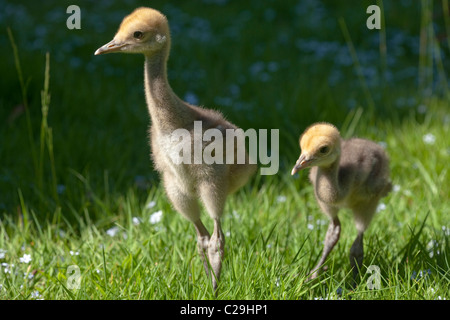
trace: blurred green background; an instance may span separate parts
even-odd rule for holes
[[[123,17],[139,6],[150,6],[163,12],[169,19],[172,35],[172,49],[168,67],[170,83],[177,94],[189,102],[220,110],[230,120],[243,128],[280,129],[280,173],[288,173],[299,153],[298,137],[305,127],[315,121],[329,121],[345,129],[356,116],[362,114],[364,126],[352,132],[382,141],[386,140],[386,132],[375,125],[376,121],[392,121],[392,125],[399,125],[404,117],[411,116],[419,122],[426,118],[431,100],[436,98],[448,107],[448,92],[449,50],[447,1],[325,1],[313,0],[255,1],[208,0],[198,1],[47,1],[41,2],[0,0],[0,75],[0,209],[2,213],[17,212],[19,188],[29,206],[45,208],[36,214],[46,216],[60,206],[79,206],[86,189],[69,187],[89,181],[90,188],[100,195],[121,194],[132,187],[145,199],[149,189],[159,183],[149,158],[148,133],[149,119],[145,103],[143,87],[143,57],[135,55],[93,56],[94,51],[113,37]],[[33,158],[32,143],[39,152],[41,120],[41,91],[44,85],[45,53],[50,53],[50,107],[47,121],[52,130],[54,165],[45,150],[42,165],[43,182],[38,187],[36,176],[39,159]],[[17,46],[27,93],[31,131],[28,126],[11,44],[7,34],[7,26],[11,29]],[[370,30],[366,27],[367,7],[372,4],[378,4],[382,10],[383,26],[381,30]],[[66,8],[73,3],[81,8],[81,30],[68,30]],[[58,200],[52,195],[52,188],[57,190]],[[52,166],[56,172],[52,178]]]

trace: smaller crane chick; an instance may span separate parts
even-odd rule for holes
[[[322,211],[329,217],[330,221],[324,243],[323,253],[318,263],[311,271],[310,280],[316,278],[327,257],[339,239],[341,226],[338,217],[338,211],[342,208],[352,209],[357,231],[357,236],[350,250],[350,263],[355,277],[362,266],[363,258],[363,235],[370,223],[375,212],[380,199],[388,194],[392,187],[389,177],[389,159],[383,148],[374,142],[365,139],[353,138],[346,140],[342,139],[338,130],[334,125],[327,123],[316,123],[306,129],[300,138],[301,154],[291,172],[292,176],[301,169],[311,168],[309,177],[314,187],[315,196]]]

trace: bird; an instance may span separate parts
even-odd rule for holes
[[[363,236],[371,221],[381,198],[387,195],[393,189],[390,179],[389,158],[382,146],[370,140],[354,137],[347,140],[342,139],[339,130],[332,124],[324,122],[317,122],[305,129],[299,140],[301,154],[291,172],[292,175],[303,169],[310,168],[309,179],[313,185],[315,197],[321,210],[330,220],[324,243],[323,252],[317,265],[311,270],[308,280],[317,278],[329,254],[340,238],[341,225],[338,216],[339,209],[346,208],[352,211],[357,232],[357,236],[351,247],[349,255],[354,282],[362,266],[364,254],[363,245]]]
[[[230,138],[229,132],[239,128],[228,121],[219,111],[194,105],[180,99],[170,86],[167,74],[167,66],[171,45],[170,27],[167,17],[155,8],[139,7],[124,18],[112,40],[96,50],[95,55],[117,52],[122,53],[144,54],[144,85],[146,102],[151,120],[149,131],[151,152],[154,167],[159,173],[167,196],[175,210],[194,225],[197,237],[197,248],[207,274],[211,279],[214,292],[217,294],[224,254],[225,240],[221,225],[221,221],[227,196],[245,185],[257,169],[257,164],[250,160],[245,150],[245,161],[217,161],[212,163],[200,162],[176,162],[174,157],[180,154],[178,139],[174,139],[174,132],[181,129],[188,133],[188,146],[194,148],[199,145],[204,150],[209,144],[202,139],[202,135],[194,134],[196,124],[200,123],[203,134],[207,129],[214,129],[223,134],[223,143]],[[214,222],[212,236],[207,230],[201,219],[201,208],[200,201]],[[236,144],[234,150],[229,151],[228,155],[233,152],[231,159],[238,159]],[[223,159],[227,157],[226,149],[223,153]]]

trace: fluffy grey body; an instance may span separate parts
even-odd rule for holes
[[[232,164],[184,164],[176,164],[173,160],[179,151],[176,147],[180,141],[173,141],[172,134],[176,129],[184,129],[190,132],[191,148],[201,137],[194,137],[193,130],[195,121],[201,121],[203,131],[212,128],[220,129],[224,135],[223,141],[226,141],[226,129],[236,129],[237,127],[225,119],[220,112],[192,105],[180,99],[173,91],[169,84],[167,76],[167,65],[171,41],[168,21],[165,16],[155,9],[141,7],[135,10],[123,20],[113,40],[98,49],[96,55],[110,52],[139,53],[145,56],[144,75],[144,84],[147,106],[151,118],[150,141],[154,166],[161,176],[167,196],[177,211],[194,224],[197,234],[197,244],[199,253],[203,260],[206,272],[211,276],[213,287],[216,292],[221,271],[225,243],[220,220],[223,213],[227,196],[244,185],[256,170],[256,165],[249,163],[247,154],[245,163],[239,165],[237,161]],[[214,229],[211,236],[200,219],[200,209],[199,202],[202,202],[209,215],[214,221]],[[202,142],[202,148],[206,147],[207,143]]]
[[[389,176],[389,159],[384,149],[373,141],[357,138],[352,138],[344,141],[340,136],[339,132],[333,125],[325,123],[319,123],[307,128],[299,140],[302,152],[292,171],[293,174],[301,169],[310,168],[309,178],[314,187],[315,196],[321,210],[329,217],[330,221],[324,243],[324,247],[321,258],[311,272],[311,279],[316,278],[327,257],[339,239],[341,227],[338,215],[339,209],[346,208],[352,211],[357,231],[357,236],[350,250],[350,262],[356,276],[363,263],[363,234],[369,226],[381,198],[387,195],[392,187]]]

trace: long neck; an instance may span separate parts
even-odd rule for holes
[[[145,68],[144,72],[145,84],[145,92],[147,105],[152,121],[152,125],[157,127],[157,130],[162,132],[167,131],[173,131],[174,129],[182,127],[188,115],[188,111],[185,105],[172,90],[168,82],[166,69],[168,53],[163,50],[159,53],[145,56]]]
[[[325,202],[330,203],[336,203],[343,199],[346,195],[346,191],[342,189],[342,187],[339,183],[338,173],[339,169],[339,158],[328,167],[318,167],[317,170],[316,180],[315,187],[315,191],[318,198]]]

